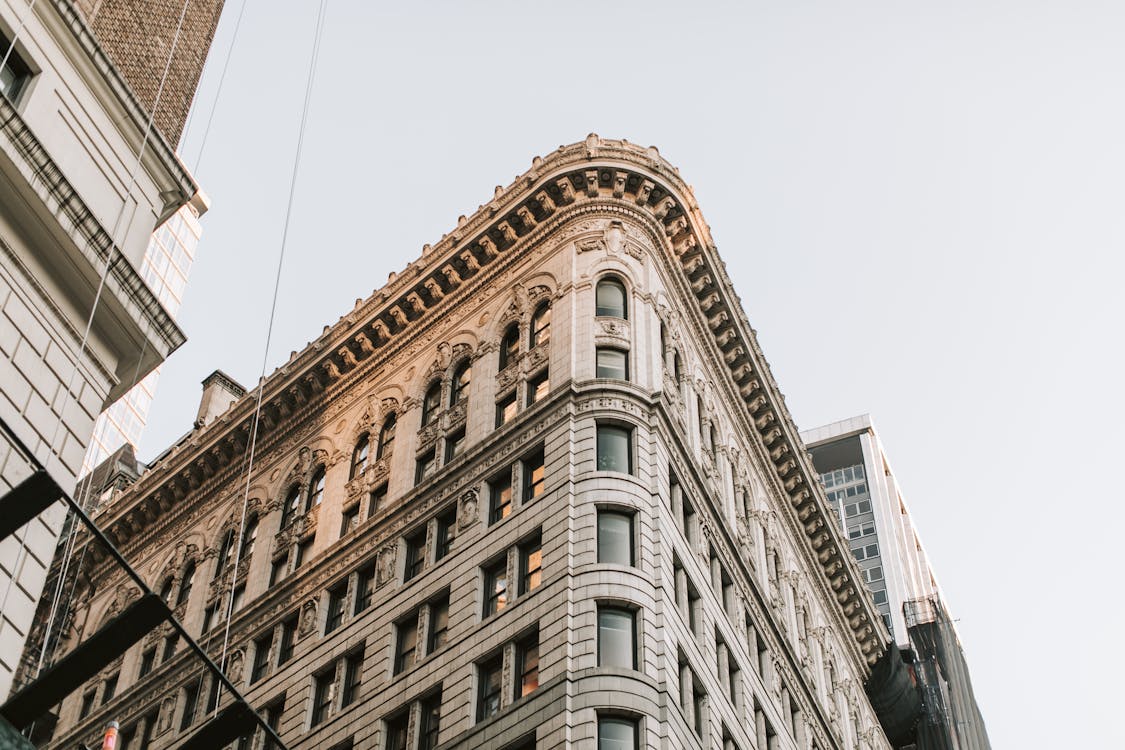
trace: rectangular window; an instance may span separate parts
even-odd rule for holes
[[[523,460],[522,470],[523,480],[523,501],[527,502],[538,497],[543,493],[545,486],[545,461],[543,449],[541,447],[538,451]]]
[[[328,591],[328,600],[325,627],[325,635],[329,634],[339,627],[343,621],[346,607],[347,593],[348,593],[346,580]]]
[[[186,683],[184,690],[184,709],[181,717],[180,728],[181,731],[185,730],[193,724],[197,708],[200,687],[198,678]]]
[[[386,720],[387,736],[385,745],[387,750],[407,750],[407,744],[409,725],[409,712],[403,712]]]
[[[517,406],[516,393],[512,392],[496,403],[496,427],[498,428],[512,421],[516,415],[517,411]]]
[[[517,644],[516,652],[518,675],[518,680],[515,686],[515,700],[529,694],[539,687],[539,646],[538,633],[534,633]]]
[[[356,598],[354,608],[354,614],[358,614],[368,608],[372,604],[375,587],[376,568],[374,563],[373,563],[359,570],[357,574],[357,587]]]
[[[547,396],[550,390],[550,385],[549,372],[545,370],[527,381],[527,402],[529,406],[540,401]]]
[[[519,583],[519,594],[523,595],[539,587],[541,583],[542,555],[542,546],[540,537],[536,538],[520,546],[519,551],[520,576]]]
[[[288,570],[288,554],[284,554],[272,561],[270,576],[270,585],[272,586],[282,581],[286,577]]]
[[[336,679],[335,663],[331,668],[317,674],[314,678],[314,687],[311,720],[310,725],[314,727],[326,720],[331,712],[332,692],[332,686]]]
[[[95,704],[96,690],[92,689],[83,694],[82,698],[82,702],[80,707],[79,718],[82,719],[86,718],[92,711]]]
[[[597,347],[596,352],[596,378],[608,378],[624,380],[628,380],[628,353],[622,350],[604,347]]]
[[[373,516],[385,506],[388,489],[386,484],[382,484],[370,493],[368,501],[368,518]]]
[[[597,516],[597,541],[598,563],[634,566],[633,531],[633,513],[620,511],[600,510]]]
[[[361,682],[364,656],[363,648],[346,656],[344,664],[344,681],[341,696],[341,706],[346,707],[353,703],[358,696]]]
[[[273,633],[269,632],[254,641],[255,652],[250,677],[250,683],[253,684],[265,676],[268,671],[270,660],[270,654],[273,642]]]
[[[359,505],[356,503],[342,511],[340,536],[345,537],[357,528],[359,520]]]
[[[284,696],[283,696],[267,706],[265,710],[265,715],[267,725],[276,733],[279,729],[282,715],[284,710]],[[262,745],[262,750],[275,750],[276,746],[272,739],[267,734]]]
[[[294,569],[300,568],[311,556],[311,551],[315,537],[310,537],[298,543],[296,550],[294,565]]]
[[[599,424],[597,426],[597,470],[602,471],[612,471],[632,474],[632,450],[631,446],[632,430],[615,424]]]
[[[613,606],[598,606],[598,666],[619,667],[636,670],[635,629],[635,613],[631,610]]]
[[[418,618],[416,613],[412,613],[410,617],[400,622],[397,627],[397,641],[393,673],[396,675],[413,666],[415,662],[417,648]]]
[[[456,525],[456,508],[452,508],[437,518],[435,549],[435,560],[441,560],[449,553],[454,536]]]
[[[507,603],[507,559],[503,558],[484,570],[484,607],[483,616],[488,617],[504,609]]]
[[[404,577],[404,582],[409,581],[421,573],[424,567],[426,548],[426,529],[422,529],[407,537],[405,543],[406,547]]]
[[[115,672],[103,681],[102,705],[104,705],[114,698],[119,680],[120,674],[119,672]]]
[[[30,77],[30,69],[14,49],[10,41],[4,34],[0,32],[0,59],[8,53],[7,61],[0,71],[0,93],[14,104],[18,101],[20,95]]]
[[[168,636],[165,638],[161,661],[164,663],[174,656],[176,650],[178,645],[179,636],[178,634],[174,634]]]
[[[418,456],[416,462],[415,485],[420,484],[427,480],[434,475],[436,468],[435,451],[432,449]]]
[[[463,427],[447,437],[445,447],[445,463],[449,463],[463,452],[465,442],[466,432]]]
[[[205,704],[205,714],[210,714],[216,709],[219,698],[219,692],[220,684],[218,680],[213,677],[211,677]]]
[[[232,612],[237,612],[242,608],[245,602],[245,585],[236,588],[232,593],[232,607],[231,605]]]
[[[431,654],[444,646],[447,640],[449,621],[449,597],[447,595],[434,601],[430,604],[430,618],[428,632],[427,654]]]
[[[493,659],[480,665],[478,669],[479,679],[479,691],[477,715],[478,722],[485,720],[499,713],[501,705],[501,692],[503,665],[502,656],[498,656]]]
[[[156,647],[146,649],[142,654],[137,678],[141,678],[149,674],[153,669],[155,665],[156,655]]]
[[[422,701],[418,745],[419,750],[434,750],[438,745],[441,711],[442,696],[440,690],[438,692],[427,697]]]
[[[598,745],[597,750],[638,750],[638,725],[636,720],[616,717],[605,717],[599,716],[598,723]]]
[[[278,653],[278,664],[279,666],[285,663],[292,657],[295,643],[298,624],[298,616],[295,615],[282,622],[280,639]]]
[[[492,481],[490,485],[489,524],[495,523],[510,515],[512,504],[512,481],[510,471],[503,476]]]

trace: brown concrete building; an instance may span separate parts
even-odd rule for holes
[[[880,664],[894,663],[893,645],[868,594],[688,186],[655,149],[593,137],[545,156],[452,231],[265,380],[250,478],[243,473],[259,392],[228,400],[212,389],[194,430],[100,509],[96,520],[209,650],[226,654],[226,670],[293,748],[712,748],[758,750],[890,747],[864,687]],[[176,747],[222,702],[189,656],[157,631],[62,704],[53,748],[91,740],[107,719],[121,721],[126,749]],[[80,571],[57,657],[137,596],[92,549]],[[262,737],[249,737],[239,747],[261,749]],[[217,376],[209,389],[236,387]]]

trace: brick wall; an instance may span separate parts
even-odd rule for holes
[[[76,0],[75,6],[83,14],[98,40],[146,109],[151,113],[185,0]],[[173,59],[155,118],[155,125],[174,148],[178,145],[225,0],[190,0]]]

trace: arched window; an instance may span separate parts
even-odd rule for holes
[[[550,340],[551,310],[549,303],[543,303],[536,310],[531,319],[531,326],[529,347],[533,348]]]
[[[300,494],[300,490],[298,486],[294,485],[288,490],[282,511],[283,511],[281,526],[284,527],[295,517],[299,506]]]
[[[325,468],[322,466],[316,469],[310,482],[304,510],[307,512],[321,503],[325,486]]]
[[[255,513],[248,518],[244,531],[239,557],[240,561],[248,560],[252,556],[256,540],[256,536],[258,531],[259,519]]]
[[[177,606],[182,604],[188,600],[194,581],[196,570],[196,565],[194,561],[190,561],[184,568],[181,579],[176,601]]]
[[[625,286],[619,279],[608,277],[599,281],[596,290],[596,315],[624,319],[628,319],[627,299]]]
[[[502,370],[512,363],[519,352],[519,332],[518,325],[513,323],[506,330],[502,339],[500,347],[500,354],[499,369]]]
[[[469,360],[464,360],[457,368],[452,379],[450,395],[450,406],[455,406],[463,401],[467,399],[469,386],[471,382],[471,365]]]
[[[168,576],[162,583],[159,590],[159,597],[167,604],[169,605],[173,589],[174,581],[172,576]]]
[[[360,437],[353,450],[349,473],[349,480],[354,478],[363,474],[365,470],[367,462],[369,449],[370,437],[369,433],[364,432]]]
[[[396,415],[392,413],[385,420],[380,430],[376,450],[376,461],[392,454],[395,436],[396,420]]]
[[[435,418],[440,407],[441,388],[440,381],[436,381],[430,385],[424,396],[422,407],[422,417],[421,422],[423,427],[429,425]]]
[[[231,561],[231,556],[234,548],[235,538],[235,531],[229,528],[224,534],[220,545],[215,572],[215,577],[220,576]]]

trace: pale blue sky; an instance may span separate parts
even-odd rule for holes
[[[269,366],[276,366],[408,263],[540,155],[591,133],[657,146],[691,184],[798,425],[805,428],[864,412],[873,414],[959,625],[982,708],[995,748],[1122,747],[1124,598],[1116,570],[1122,523],[1122,341],[1125,226],[1125,6],[1112,2],[850,2],[723,3],[603,2],[387,3],[331,0]],[[312,1],[250,0],[198,177],[214,201],[180,317],[190,341],[166,364],[141,454],[151,457],[191,426],[202,378],[218,367],[250,386],[258,377],[316,6]],[[229,0],[184,150],[191,166],[240,0]]]

